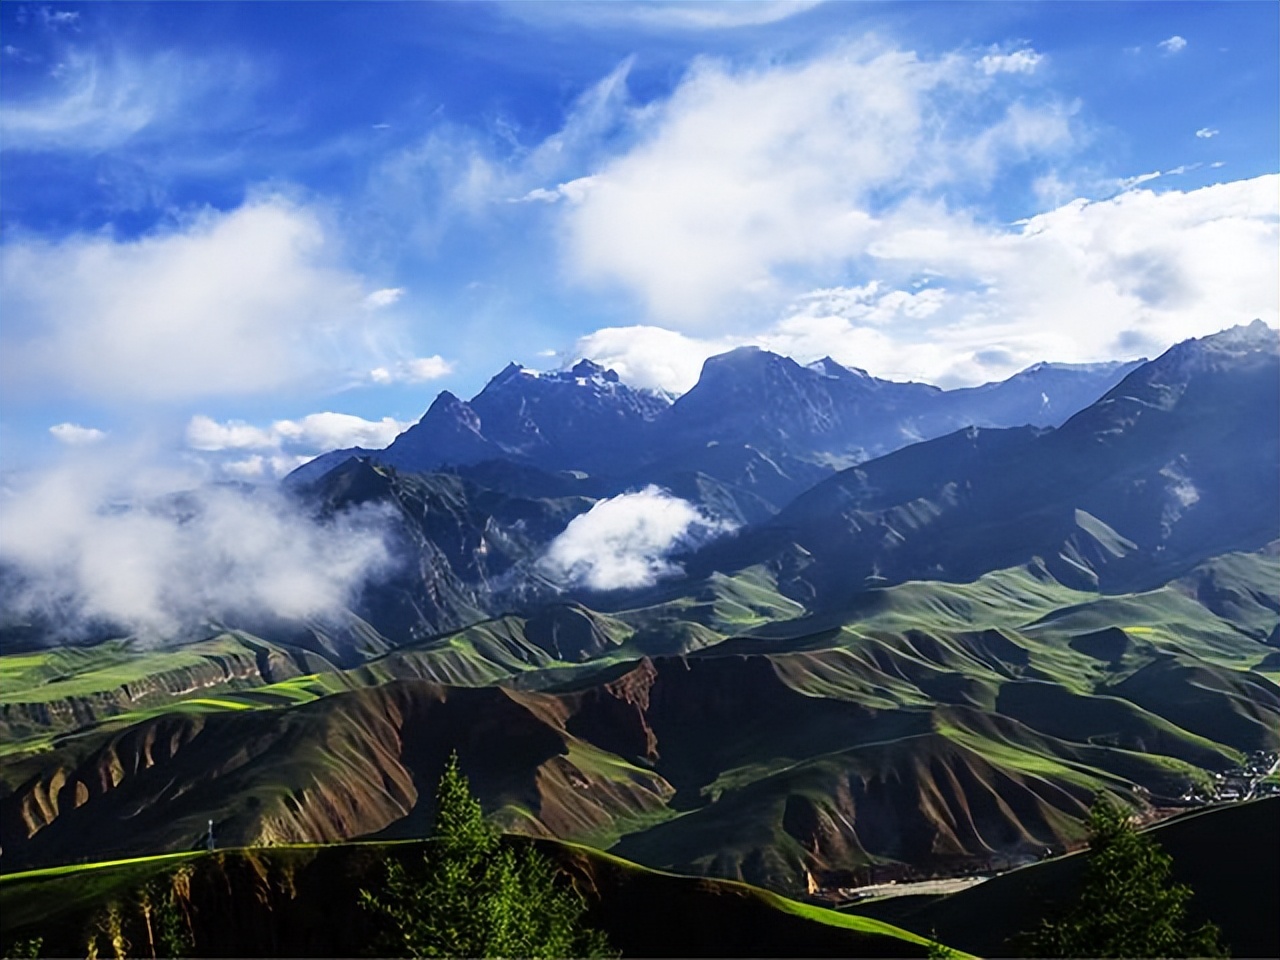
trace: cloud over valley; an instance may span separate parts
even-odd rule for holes
[[[588,512],[577,517],[549,545],[540,563],[542,570],[562,585],[600,591],[642,588],[682,572],[671,555],[733,531],[733,524],[707,516],[696,506],[654,485],[599,501]]]
[[[0,567],[5,617],[10,621],[35,618],[49,628],[52,638],[72,639],[102,627],[134,633],[150,643],[186,638],[209,622],[243,617],[300,619],[333,615],[353,600],[366,580],[386,570],[393,563],[384,539],[384,516],[372,507],[348,511],[321,522],[273,489],[199,484],[195,478],[136,464],[123,469],[100,460],[75,460],[48,471],[10,477],[0,495]]]

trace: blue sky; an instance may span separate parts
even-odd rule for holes
[[[7,466],[148,446],[222,475],[266,480],[322,450],[354,443],[382,446],[445,388],[468,397],[509,360],[544,369],[590,354],[640,385],[686,390],[706,355],[753,342],[807,361],[827,354],[882,376],[957,385],[1002,378],[1038,360],[1086,361],[1154,354],[1173,342],[1258,318],[1277,325],[1278,17],[1275,3],[573,3],[172,3],[26,4],[0,4],[0,441]]]

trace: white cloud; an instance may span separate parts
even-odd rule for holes
[[[285,455],[264,456],[258,453],[242,459],[226,461],[220,464],[220,468],[226,475],[239,480],[252,481],[263,479],[273,479],[283,477],[299,467],[311,461],[315,457],[298,455],[293,456]]]
[[[656,326],[604,328],[577,340],[572,353],[588,357],[614,370],[630,385],[683,394],[696,383],[705,359],[743,345],[753,345],[806,362],[829,356],[848,365],[875,369],[883,376],[907,379],[913,374],[904,352],[894,349],[894,334],[877,328],[925,320],[942,310],[948,296],[945,290],[930,288],[909,291],[885,288],[875,280],[863,287],[819,289],[798,297],[784,318],[759,333],[700,338]],[[914,346],[910,352],[918,356],[920,348]]]
[[[1025,48],[1006,53],[994,50],[981,58],[976,65],[982,72],[988,75],[1003,73],[1027,74],[1034,73],[1044,59],[1044,55],[1030,48]]]
[[[373,292],[366,296],[364,300],[365,305],[371,309],[378,309],[393,305],[401,299],[406,291],[402,288],[384,288]]]
[[[1214,128],[1204,127],[1195,131],[1195,137],[1203,139],[1208,139],[1217,136],[1220,131]]]
[[[378,384],[407,383],[418,383],[441,378],[451,373],[453,369],[453,365],[437,354],[429,357],[414,358],[398,362],[392,365],[376,367],[369,372],[369,379]]]
[[[365,353],[370,321],[360,308],[365,295],[360,280],[338,263],[338,253],[318,214],[275,195],[256,200],[228,213],[205,212],[178,229],[121,242],[101,234],[77,235],[55,242],[18,238],[0,248],[0,299],[7,319],[0,337],[0,368],[7,391],[42,396],[76,394],[110,402],[183,400],[206,396],[252,394],[331,377]]]
[[[822,0],[738,0],[728,3],[717,0],[695,0],[681,3],[658,2],[533,4],[518,2],[506,5],[508,11],[527,20],[557,23],[567,22],[594,28],[641,29],[668,31],[697,31],[730,29],[775,23],[804,12],[818,5]]]
[[[955,104],[1017,79],[974,70],[975,61],[956,56],[933,60],[867,43],[797,64],[739,71],[714,61],[699,61],[668,100],[651,104],[637,114],[638,142],[579,181],[578,196],[563,204],[567,260],[572,274],[584,282],[620,285],[638,295],[654,320],[665,326],[712,326],[730,312],[738,315],[784,301],[802,279],[839,278],[873,240],[881,192],[907,194],[954,181],[989,181],[997,165],[1063,149],[1071,143],[1071,105],[994,99],[993,119],[975,126]],[[563,187],[535,195],[544,201],[563,194]]]
[[[234,420],[220,423],[205,415],[194,415],[188,424],[186,435],[188,447],[205,452],[244,450],[271,450],[287,448],[296,453],[304,451],[313,454],[354,446],[383,448],[412,424],[386,417],[378,421],[370,421],[353,415],[322,411],[296,420],[284,419],[274,421],[269,427],[260,427]]]
[[[1000,379],[1041,360],[1084,362],[1154,354],[1175,342],[1256,318],[1280,326],[1280,267],[1274,253],[1280,243],[1280,175],[1183,191],[1132,189],[1104,201],[1075,200],[1009,228],[981,224],[938,205],[907,206],[876,226],[868,271],[879,278],[859,286],[822,288],[796,298],[771,326],[746,334],[699,337],[653,326],[605,328],[580,339],[573,350],[616,369],[628,382],[683,392],[694,384],[704,358],[747,343],[808,362],[826,355],[885,378],[957,386]]]
[[[1174,35],[1156,44],[1163,52],[1170,55],[1179,53],[1187,47],[1189,41],[1178,35]]]
[[[325,412],[309,415],[299,420],[277,420],[272,425],[273,431],[295,446],[317,452],[352,446],[385,447],[412,424],[385,417],[378,421],[369,421],[352,415]]]
[[[133,463],[109,465],[99,459],[27,477],[0,494],[0,559],[21,574],[9,583],[5,609],[50,617],[55,629],[72,637],[94,622],[106,620],[153,640],[175,638],[207,621],[248,614],[301,618],[335,614],[350,602],[365,580],[390,564],[383,538],[384,516],[373,509],[354,510],[322,523],[311,521],[283,496],[261,487],[250,493],[225,488],[176,486]]]
[[[694,505],[652,485],[637,492],[623,494],[597,502],[590,511],[573,519],[562,533],[550,544],[539,565],[551,578],[567,586],[581,586],[598,591],[640,588],[680,572],[679,566],[670,560],[671,553],[733,530],[732,524],[708,517]]]
[[[511,198],[509,202],[517,203],[530,202],[555,203],[562,199],[562,195],[558,188],[553,190],[544,188],[534,188],[524,195],[516,198]]]
[[[103,440],[106,436],[105,432],[96,428],[86,427],[68,422],[64,422],[50,427],[48,432],[61,443],[72,446],[78,446],[95,443]]]
[[[592,188],[596,181],[596,177],[588,176],[559,184],[553,189],[535,188],[520,197],[511,198],[510,202],[517,203],[535,202],[548,203],[557,203],[563,200],[567,200],[571,202],[581,202]]]
[[[938,209],[916,212],[889,223],[873,248],[881,270],[897,274],[931,272],[948,295],[942,307],[922,328],[895,330],[894,347],[904,357],[898,369],[942,384],[990,379],[993,371],[971,361],[975,354],[999,346],[1007,351],[1013,368],[1038,360],[1089,361],[1156,351],[1176,341],[1260,317],[1273,326],[1278,322],[1275,290],[1280,281],[1275,251],[1280,238],[1280,177],[1273,175],[1187,191],[1132,189],[1103,202],[1077,200],[1030,219],[1013,230],[991,229]],[[918,348],[920,357],[904,356]]]
[[[600,329],[578,340],[573,349],[573,355],[586,357],[616,371],[622,380],[634,386],[683,393],[696,384],[704,359],[739,345],[735,338],[699,339],[657,326],[636,326]]]
[[[241,421],[231,421],[220,423],[205,415],[195,415],[189,422],[186,433],[187,443],[191,448],[204,451],[256,449],[278,446],[280,439],[270,429],[255,427]]]

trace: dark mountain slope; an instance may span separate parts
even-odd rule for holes
[[[924,384],[885,381],[827,359],[808,366],[757,348],[742,348],[707,360],[697,386],[674,402],[666,393],[630,388],[615,373],[585,359],[566,371],[539,374],[511,363],[469,402],[443,391],[420,421],[372,458],[406,472],[427,472],[504,459],[554,473],[570,470],[607,478],[608,493],[647,483],[680,482],[680,476],[706,474],[730,490],[705,498],[710,506],[730,503],[730,511],[753,521],[776,509],[836,467],[855,463],[967,425],[1054,425],[1111,387],[1133,364],[1037,365],[1009,380],[966,390],[946,391]],[[350,457],[371,454],[358,448],[326,454],[290,475],[288,486],[312,481]]]
[[[423,471],[444,465],[472,463],[497,457],[514,457],[551,470],[580,469],[618,474],[617,460],[630,463],[648,441],[648,428],[671,403],[666,395],[631,388],[619,381],[617,374],[585,359],[566,372],[538,375],[513,363],[492,379],[469,404],[446,392],[441,394],[420,421],[395,440],[379,458],[385,463],[408,470]]]
[[[1280,535],[1280,450],[1280,359],[1275,332],[1259,323],[1180,345],[1133,372],[1103,398],[1054,431],[968,429],[846,470],[798,498],[771,522],[734,542],[711,547],[690,569],[731,568],[785,553],[795,543],[811,558],[796,595],[815,590],[829,603],[880,579],[893,582],[922,577],[964,581],[1041,556],[1060,580],[1102,584],[1106,590],[1130,589],[1166,579],[1226,550],[1257,550]]]
[[[536,497],[516,496],[481,487],[456,474],[404,474],[366,460],[350,459],[300,492],[314,510],[330,514],[354,505],[373,503],[386,507],[392,552],[400,563],[390,575],[367,587],[359,609],[380,632],[400,643],[485,619],[497,596],[518,597],[528,577],[537,578],[527,568],[546,544],[576,516],[590,508],[591,500],[580,496]]]
[[[0,880],[0,923],[7,956],[15,941],[42,938],[44,956],[80,956],[96,933],[99,950],[110,949],[110,934],[99,924],[110,902],[116,902],[125,935],[142,954],[149,942],[147,924],[135,898],[144,883],[176,891],[195,946],[190,956],[231,957],[295,956],[344,957],[366,955],[384,932],[381,918],[360,906],[359,890],[378,888],[386,860],[398,860],[411,869],[420,865],[431,844],[415,842],[231,850],[122,864],[91,865],[52,873],[8,876]],[[929,941],[891,925],[798,903],[743,884],[659,873],[580,846],[508,837],[506,844],[534,843],[560,867],[587,903],[586,923],[607,933],[612,948],[629,957],[753,956],[924,957]]]
[[[1280,813],[1280,797],[1230,806],[1214,808],[1157,826],[1151,833],[1173,858],[1173,880],[1189,885],[1195,893],[1189,907],[1193,924],[1209,920],[1219,925],[1233,957],[1272,957],[1280,955],[1280,927],[1268,905],[1280,902],[1280,832],[1274,828]],[[1083,856],[1075,855],[1015,870],[962,892],[939,898],[895,898],[856,907],[852,913],[879,918],[914,929],[936,930],[942,941],[987,957],[1018,956],[1007,941],[1073,889],[1081,875]]]

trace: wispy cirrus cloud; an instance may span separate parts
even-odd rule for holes
[[[820,4],[823,0],[738,0],[732,3],[705,0],[677,3],[641,1],[629,3],[610,3],[532,4],[521,2],[505,4],[507,12],[529,22],[562,24],[569,23],[588,28],[689,32],[732,29],[773,24],[804,13]]]
[[[249,92],[255,84],[254,70],[247,61],[222,58],[195,59],[167,51],[140,56],[121,50],[69,47],[62,52],[47,81],[33,90],[8,94],[0,108],[0,148],[4,150],[98,152],[150,137],[169,139],[180,133],[208,132],[235,115],[238,96]]]

